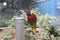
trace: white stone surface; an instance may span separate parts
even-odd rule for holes
[[[24,40],[24,18],[20,17],[15,19],[16,27],[16,40]]]

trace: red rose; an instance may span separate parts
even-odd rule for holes
[[[27,20],[28,18],[28,23],[32,26],[36,25],[37,18],[35,14],[33,14],[29,16],[28,16]]]
[[[36,21],[37,19],[36,15],[32,14],[34,15],[28,16],[28,21]]]

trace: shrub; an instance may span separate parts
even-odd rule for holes
[[[7,27],[8,25],[7,20],[6,20],[1,17],[0,18],[0,27]]]
[[[7,29],[5,33],[4,32],[3,40],[9,40],[13,37],[13,33],[9,30],[11,29]]]
[[[13,16],[11,20],[9,20],[8,24],[10,25],[8,26],[15,27],[15,18],[17,18],[17,16]]]

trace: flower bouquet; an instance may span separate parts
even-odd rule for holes
[[[35,32],[36,30],[36,29],[37,17],[34,13],[32,9],[31,11],[25,11],[24,15],[25,13],[27,17],[27,23],[32,27],[32,31]]]

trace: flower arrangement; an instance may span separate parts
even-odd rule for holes
[[[37,19],[36,15],[34,14],[33,14],[32,10],[30,14],[29,12],[28,15],[26,11],[28,23],[32,26],[36,25]]]
[[[37,17],[34,13],[33,10],[29,11],[27,11],[29,10],[25,11],[24,15],[25,13],[27,17],[27,22],[31,27],[32,25],[32,31],[35,32],[36,30],[36,29]]]
[[[37,9],[35,9],[28,11],[28,10],[23,12],[25,20],[26,20],[29,25],[34,27],[32,28],[33,29],[28,31],[32,31],[32,30],[36,31],[37,30],[37,28],[33,26],[35,26],[39,26],[38,27],[38,32],[35,32],[35,33],[33,37],[33,35],[32,33],[33,38],[37,39],[36,40],[40,39],[39,40],[42,38],[42,40],[57,40],[56,37],[58,37],[59,34],[57,30],[56,29],[55,25],[52,25],[53,21],[54,23],[56,19],[54,16],[51,16],[47,14],[43,16],[44,15],[40,15],[42,14],[39,9],[35,8]],[[27,27],[27,29],[28,29],[28,28]]]

